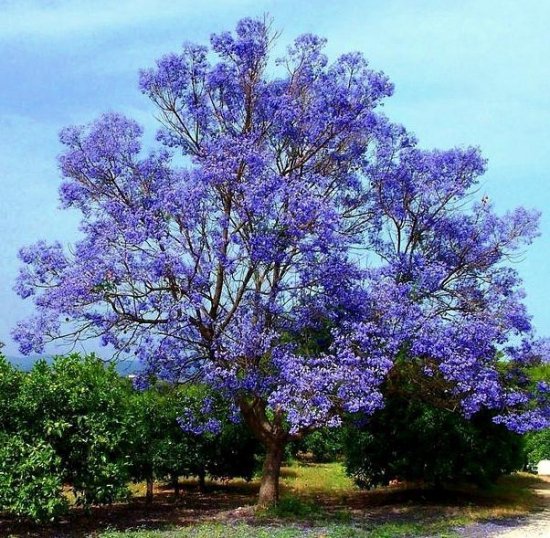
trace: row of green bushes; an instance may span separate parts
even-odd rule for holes
[[[128,497],[128,483],[146,481],[148,501],[152,500],[153,480],[164,480],[172,483],[177,496],[179,476],[195,476],[203,487],[205,476],[229,478],[235,477],[252,478],[263,450],[242,424],[233,422],[225,405],[199,385],[173,387],[159,382],[146,390],[136,391],[130,382],[95,356],[56,357],[51,366],[40,360],[29,373],[20,372],[0,356],[0,509],[16,516],[42,521],[56,518],[69,508],[68,498],[84,507],[111,502]],[[423,481],[436,486],[463,480],[486,486],[504,473],[536,465],[537,460],[550,457],[550,431],[545,431],[522,438],[493,423],[489,413],[479,414],[468,422],[458,414],[416,398],[387,394],[385,407],[364,423],[353,416],[339,429],[317,431],[289,447],[289,457],[307,455],[317,461],[343,460],[349,473],[362,488],[386,485],[394,480]],[[189,412],[200,414],[206,397],[219,428],[210,433],[192,434],[180,428],[179,418]]]
[[[0,357],[0,509],[16,516],[42,521],[56,518],[68,509],[68,497],[72,497],[75,503],[87,507],[96,504],[103,504],[127,498],[129,482],[147,481],[148,500],[151,500],[153,479],[170,480],[177,491],[179,476],[197,476],[203,484],[205,475],[228,478],[238,476],[250,479],[255,469],[258,444],[242,425],[231,423],[222,404],[213,409],[222,426],[219,433],[197,435],[184,432],[177,421],[183,409],[201,406],[206,394],[201,387],[171,387],[161,384],[143,391],[133,389],[131,382],[117,373],[113,366],[107,366],[97,357],[72,355],[56,358],[51,365],[41,360],[27,374],[18,370]]]

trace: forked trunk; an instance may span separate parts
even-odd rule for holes
[[[266,449],[266,454],[263,466],[257,506],[264,507],[275,505],[279,499],[279,482],[281,466],[285,447],[288,441],[289,437],[284,428],[284,416],[282,410],[277,410],[269,420],[266,411],[266,402],[259,398],[255,398],[251,400],[242,399],[239,403],[244,420],[253,433]]]
[[[266,455],[263,467],[258,502],[258,506],[265,507],[275,505],[279,499],[279,482],[281,466],[284,450],[284,443],[280,442],[269,445],[266,449]]]

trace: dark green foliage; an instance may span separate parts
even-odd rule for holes
[[[292,495],[286,495],[280,498],[277,504],[268,508],[265,512],[259,515],[270,517],[274,517],[290,519],[296,519],[319,518],[322,512],[321,506],[316,502],[304,500]]]
[[[207,387],[202,385],[194,385],[182,388],[180,395],[182,408],[188,409],[198,422],[206,422],[210,419],[217,420],[220,426],[218,433],[187,434],[189,438],[188,446],[190,450],[194,449],[197,455],[192,467],[201,472],[205,472],[212,477],[226,479],[236,477],[251,479],[256,469],[257,458],[264,452],[259,443],[242,422],[233,422],[230,411],[226,402]],[[203,403],[206,399],[210,402],[208,414],[203,412]]]
[[[67,510],[68,506],[66,499],[62,494],[63,484],[61,461],[51,446],[40,439],[30,444],[19,436],[3,434],[0,437],[0,511],[6,511],[18,517],[28,518],[40,522],[53,520]]]
[[[293,442],[291,449],[294,455],[309,457],[315,462],[320,463],[324,463],[336,461],[342,458],[344,450],[343,443],[343,432],[342,428],[322,428],[311,433],[303,438],[302,440]]]
[[[0,353],[0,432],[16,432],[19,428],[19,422],[21,418],[21,411],[20,407],[21,403],[18,398],[24,377],[24,373],[14,368]]]
[[[133,480],[145,480],[162,479],[170,481],[177,487],[177,476],[198,476],[203,487],[205,475],[215,478],[226,478],[241,477],[250,480],[256,467],[256,456],[260,450],[259,445],[243,424],[233,424],[229,419],[228,409],[220,400],[213,410],[214,416],[220,423],[221,427],[219,433],[209,433],[195,434],[184,431],[181,427],[178,420],[184,411],[192,409],[195,416],[200,419],[200,410],[206,398],[213,398],[206,388],[198,385],[188,386],[171,386],[159,383],[142,392],[136,392],[132,398],[132,422],[134,427],[130,435],[132,445],[131,472]]]
[[[386,485],[393,480],[423,481],[437,487],[453,482],[462,481],[475,483],[484,486],[494,482],[499,476],[521,468],[523,460],[521,437],[492,422],[488,412],[478,414],[469,421],[460,415],[424,402],[400,396],[392,396],[386,400],[385,407],[373,415],[363,427],[347,427],[345,433],[345,451],[347,472],[363,487]]]
[[[67,502],[62,495],[63,479],[60,459],[51,446],[39,436],[27,431],[32,422],[32,410],[28,409],[29,397],[23,397],[23,388],[26,377],[23,373],[16,369],[0,354],[0,511],[7,511],[18,517],[29,518],[38,521],[51,520],[63,513],[67,507]]]
[[[15,369],[2,358],[0,362],[0,432],[8,441],[3,448],[6,452],[2,478],[6,484],[19,484],[16,494],[4,493],[16,497],[5,497],[3,506],[7,511],[36,520],[51,519],[60,514],[68,503],[62,492],[62,485],[72,489],[76,503],[86,506],[108,503],[126,496],[128,476],[128,450],[127,433],[129,429],[127,408],[131,387],[129,383],[94,355],[82,358],[76,354],[65,357],[56,357],[50,366],[44,361],[37,362],[29,373],[24,373]]]
[[[240,477],[250,481],[258,467],[258,459],[263,452],[263,448],[243,423],[234,424],[227,420],[224,425],[222,430],[218,436],[211,436],[207,441],[204,447],[208,457],[205,468],[208,474],[212,477],[226,479]]]
[[[129,423],[131,427],[128,433],[129,449],[129,467],[131,479],[137,482],[145,479],[150,485],[155,478],[164,478],[165,469],[181,470],[179,457],[183,452],[180,445],[183,434],[177,423],[177,417],[178,409],[173,400],[173,394],[168,390],[154,388],[141,392],[134,392],[131,396],[129,402]]]

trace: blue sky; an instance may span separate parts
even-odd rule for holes
[[[517,267],[525,281],[528,305],[540,334],[550,336],[550,273],[548,269],[550,228],[550,37],[550,2],[543,0],[461,0],[314,0],[232,0],[110,1],[0,0],[0,235],[0,340],[5,342],[7,355],[18,354],[9,334],[16,320],[29,313],[31,305],[20,300],[11,289],[18,270],[17,252],[20,247],[40,239],[58,239],[67,244],[77,238],[78,215],[58,209],[56,157],[60,150],[56,134],[65,125],[90,121],[104,111],[115,110],[132,115],[154,134],[153,108],[137,89],[137,69],[151,65],[161,54],[179,49],[182,41],[207,41],[210,33],[232,28],[239,18],[269,13],[275,18],[275,28],[282,30],[279,48],[304,31],[327,36],[329,55],[360,49],[370,60],[371,66],[385,71],[396,85],[396,93],[386,104],[386,113],[418,135],[422,146],[443,148],[479,144],[490,163],[482,188],[501,212],[520,204],[543,211],[542,234]]]

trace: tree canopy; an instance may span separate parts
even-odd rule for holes
[[[379,108],[394,90],[386,75],[371,69],[361,53],[346,53],[330,63],[323,50],[326,40],[309,34],[298,37],[283,57],[269,63],[274,35],[267,20],[242,19],[234,31],[212,35],[209,46],[186,44],[181,52],[166,55],[140,74],[140,89],[155,105],[160,125],[157,150],[142,151],[142,127],[122,114],[108,113],[88,125],[65,128],[59,137],[66,148],[60,157],[62,205],[80,210],[82,238],[71,250],[43,242],[21,250],[22,268],[16,289],[22,297],[34,297],[38,315],[19,324],[14,333],[23,352],[39,351],[50,339],[99,337],[122,352],[135,352],[155,375],[180,382],[199,379],[223,394],[268,449],[263,475],[277,475],[284,443],[319,427],[339,425],[342,412],[372,413],[384,404],[380,388],[397,358],[412,361],[422,375],[443,385],[448,402],[469,416],[483,408],[500,409],[495,419],[520,432],[549,425],[548,385],[528,383],[521,369],[545,354],[534,337],[518,274],[509,264],[537,234],[538,212],[519,208],[498,217],[487,198],[478,199],[477,184],[487,165],[477,149],[423,150],[405,128],[389,120]],[[262,482],[261,499],[268,502],[277,495],[275,478]]]

